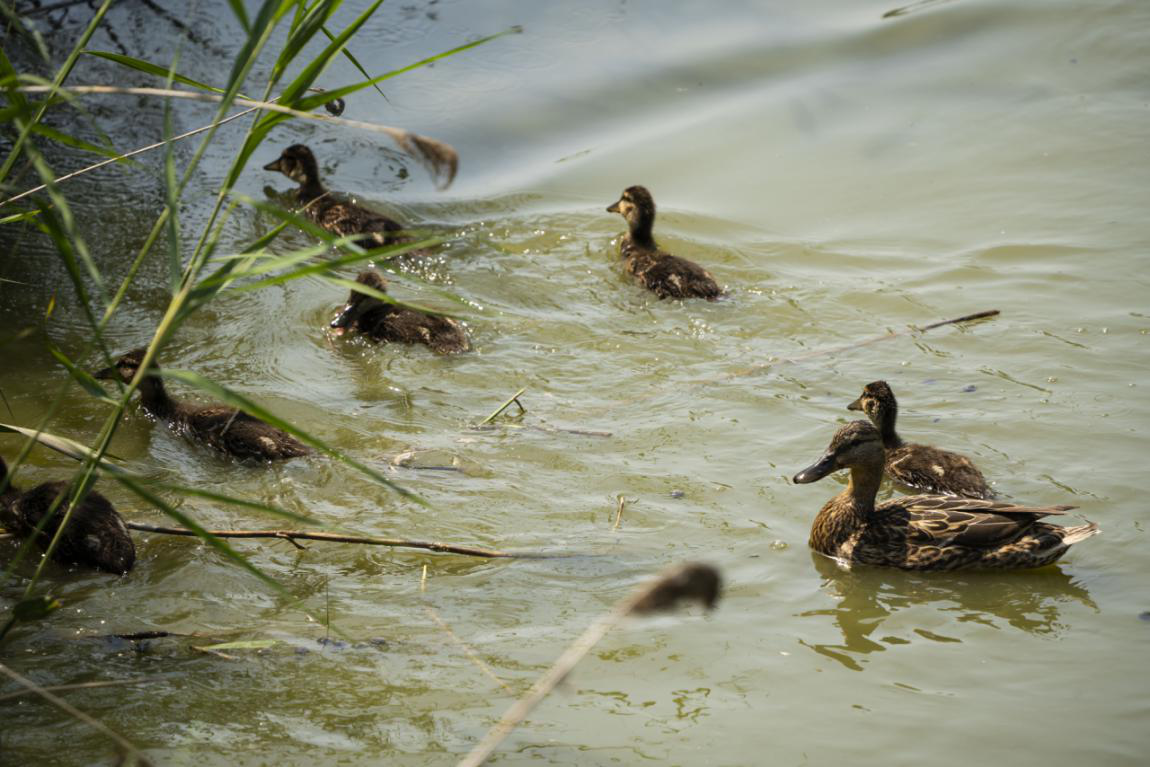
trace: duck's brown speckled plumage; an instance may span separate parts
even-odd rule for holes
[[[153,362],[149,375],[143,378],[138,387],[143,407],[148,414],[163,422],[175,432],[189,437],[217,450],[238,458],[268,461],[286,459],[310,454],[312,450],[285,432],[255,417],[235,408],[217,404],[203,405],[177,401],[168,394],[159,373],[159,366]],[[118,360],[115,366],[104,369],[95,374],[97,378],[118,380],[127,385],[133,380],[146,352],[143,347],[126,354]]]
[[[847,406],[849,410],[862,411],[879,430],[886,450],[886,472],[897,482],[906,486],[928,492],[969,498],[992,499],[995,494],[980,471],[969,458],[960,454],[921,444],[905,443],[895,430],[898,408],[894,394],[885,381],[876,381],[866,385],[860,397]]]
[[[285,149],[277,160],[265,166],[264,170],[280,172],[301,185],[296,193],[296,198],[303,213],[322,228],[339,236],[362,234],[355,242],[362,247],[371,248],[398,242],[397,233],[403,229],[398,222],[348,200],[343,197],[324,188],[319,177],[318,165],[312,151],[306,145],[296,144]]]
[[[642,285],[657,294],[659,298],[702,298],[713,300],[722,295],[722,289],[708,271],[696,263],[661,251],[654,241],[652,232],[655,216],[655,204],[649,191],[641,186],[631,186],[624,190],[619,200],[607,208],[608,212],[619,212],[628,223],[629,231],[621,240],[620,250],[624,260],[624,268]]]
[[[132,539],[122,519],[108,500],[91,489],[84,499],[72,512],[67,525],[53,553],[53,559],[64,565],[78,565],[116,574],[126,574],[134,566],[136,554]],[[21,492],[10,485],[0,494],[0,524],[19,537],[24,538],[35,535],[35,541],[41,550],[47,550],[63,519],[71,486],[63,480],[41,484],[26,492]],[[0,487],[7,482],[7,466],[0,457]],[[37,536],[36,528],[51,510],[52,514]]]
[[[340,331],[348,330],[360,333],[379,341],[426,345],[438,353],[447,354],[464,352],[471,348],[463,326],[452,318],[425,313],[412,308],[388,303],[374,296],[352,291],[346,305],[331,322],[331,327]],[[387,281],[378,272],[367,270],[359,274],[357,282],[381,293],[386,293]]]
[[[1066,527],[1040,521],[1043,517],[1063,514],[1074,506],[1030,507],[988,500],[932,495],[921,495],[895,498],[876,505],[875,498],[883,475],[883,446],[878,429],[864,421],[854,421],[838,430],[822,459],[794,476],[794,483],[810,483],[844,467],[851,470],[849,487],[826,503],[813,522],[809,543],[812,549],[843,562],[892,567],[910,570],[1014,569],[1038,567],[1055,562],[1074,544],[1099,532],[1095,523]]]

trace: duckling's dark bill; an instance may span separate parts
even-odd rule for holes
[[[355,306],[350,302],[330,321],[330,328],[336,331],[337,336],[341,334],[355,321]]]
[[[812,483],[819,480],[832,473],[836,470],[835,455],[831,452],[826,452],[817,462],[795,474],[792,481],[797,484],[801,484]]]
[[[861,396],[847,405],[847,409],[851,411],[863,411],[862,398]]]
[[[606,208],[606,212],[617,213],[621,211],[619,207],[621,200],[617,201]]]
[[[262,167],[266,171],[279,172],[283,172],[281,163],[282,157]]]

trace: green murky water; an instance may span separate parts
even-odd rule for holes
[[[140,685],[61,693],[168,765],[452,765],[592,618],[664,564],[698,558],[721,566],[730,585],[720,610],[633,623],[614,633],[501,749],[498,764],[539,764],[1143,764],[1150,743],[1149,640],[1144,478],[1147,422],[1150,66],[1146,3],[949,2],[883,21],[892,3],[458,3],[388,5],[352,48],[372,69],[390,68],[517,23],[527,31],[410,75],[351,102],[348,116],[395,123],[453,143],[463,156],[458,183],[440,195],[416,166],[361,134],[316,125],[283,127],[243,181],[245,194],[285,183],[257,169],[289,142],[310,142],[333,185],[457,236],[423,275],[470,300],[474,354],[447,359],[414,349],[329,341],[322,327],[344,295],[318,280],[222,299],[185,325],[162,359],[236,387],[377,468],[408,450],[432,450],[436,466],[455,459],[466,471],[386,470],[430,505],[405,502],[344,466],[316,458],[256,471],[190,447],[132,411],[112,447],[136,471],[278,504],[363,533],[594,553],[596,557],[510,563],[340,545],[236,544],[288,590],[279,595],[211,550],[180,538],[140,537],[138,568],[124,580],[52,570],[50,578],[66,609],[5,645],[4,662],[43,684],[139,678]],[[1038,503],[1074,503],[1104,530],[1052,568],[1027,573],[927,575],[833,569],[807,551],[806,533],[835,481],[796,488],[786,477],[818,456],[864,382],[884,377],[900,396],[904,435],[971,454],[1006,497]],[[84,326],[44,241],[4,229],[0,282],[0,321],[7,338],[37,323],[54,291],[60,304],[48,324],[6,347],[0,382],[16,423],[35,424],[67,376],[45,351],[44,334],[71,354],[85,347]],[[630,183],[649,185],[661,206],[657,234],[665,248],[705,263],[732,292],[725,302],[659,303],[621,277],[612,253],[622,222],[602,210]],[[95,255],[111,277],[121,275],[162,202],[162,185],[145,171],[109,170],[72,186]],[[223,3],[203,3],[182,16],[196,40],[141,6],[123,5],[108,16],[114,35],[132,53],[163,62],[178,45],[188,75],[216,81],[235,41]],[[108,740],[26,696],[1,700],[0,763],[111,764]],[[160,258],[144,272],[110,335],[125,349],[147,340],[167,300]],[[124,148],[156,139],[163,123],[158,106],[106,99],[89,107]],[[1000,319],[787,362],[880,333],[994,307]],[[215,145],[184,215],[188,232],[204,217],[239,132]],[[52,428],[81,439],[93,436],[107,409],[73,387]],[[196,499],[181,508],[209,527],[270,526],[270,520]],[[528,412],[489,432],[468,429],[521,386]],[[279,639],[272,649],[220,659],[191,646],[232,639]],[[37,449],[22,474],[25,484],[69,472],[68,459]],[[207,635],[133,645],[84,635],[154,630]],[[162,520],[106,482],[103,488],[133,520]],[[237,247],[272,224],[243,214],[231,226]],[[86,62],[75,81],[126,80],[116,69]],[[394,292],[436,304],[428,287],[400,278]],[[178,108],[177,128],[200,126],[208,112]],[[507,687],[485,674],[438,621],[443,621]],[[354,81],[356,72],[341,62],[324,84]],[[59,40],[70,40],[84,19],[66,18]],[[346,639],[324,644],[326,618]],[[618,494],[630,500],[614,531]],[[756,375],[728,375],[776,359]],[[115,49],[105,32],[92,47]]]

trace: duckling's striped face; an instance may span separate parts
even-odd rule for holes
[[[607,212],[616,212],[620,214],[632,225],[644,220],[648,222],[653,221],[655,210],[653,199],[648,190],[641,186],[632,186],[624,190],[619,200],[607,208]]]
[[[871,463],[882,465],[884,453],[880,434],[872,424],[866,421],[854,421],[840,428],[836,433],[824,454],[818,461],[795,475],[792,480],[798,484],[814,482],[840,469]]]
[[[94,374],[96,379],[112,380],[117,378],[125,384],[129,384],[135,377],[143,361],[146,351],[145,347],[132,351],[120,357],[112,367],[103,369]]]
[[[295,182],[303,184],[312,179],[317,173],[317,166],[314,156],[308,147],[298,144],[287,147],[278,159],[264,167],[265,170],[283,173]]]
[[[849,410],[861,411],[872,419],[879,419],[887,413],[896,412],[897,404],[893,392],[885,381],[876,381],[866,385],[860,397],[847,406]]]

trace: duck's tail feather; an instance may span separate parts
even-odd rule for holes
[[[1062,539],[1063,544],[1067,546],[1080,542],[1100,532],[1098,525],[1089,521],[1086,525],[1065,528],[1065,532]]]

